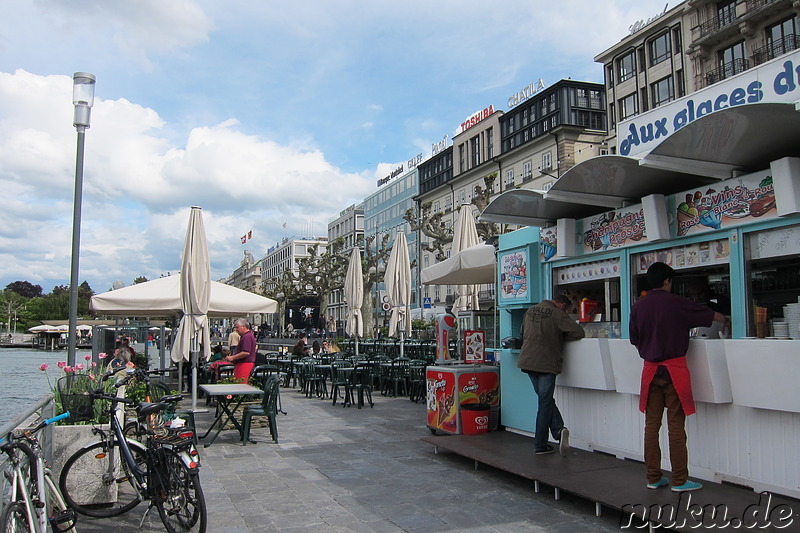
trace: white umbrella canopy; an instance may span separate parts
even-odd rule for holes
[[[472,209],[469,205],[462,205],[459,214],[459,218],[454,229],[454,236],[451,251],[451,256],[455,255],[462,251],[474,246],[480,244],[476,226],[475,219]],[[453,307],[456,312],[461,311],[471,310],[475,311],[479,310],[478,292],[478,285],[470,284],[468,285],[460,285],[457,289],[458,297],[454,303]]]
[[[410,336],[411,332],[411,315],[410,311],[411,291],[411,273],[407,242],[404,232],[397,232],[387,265],[384,280],[392,308],[389,325],[389,336],[394,336],[399,332],[401,340],[401,356],[403,335]]]
[[[210,298],[210,262],[201,208],[192,206],[183,251],[180,278],[180,291],[182,318],[172,347],[171,356],[173,361],[190,360],[190,353],[199,351],[198,343],[202,347],[204,360],[210,358],[210,339],[207,316]]]
[[[96,295],[91,298],[90,305],[92,311],[98,314],[108,315],[163,317],[179,314],[182,310],[180,294],[180,275],[172,275]],[[277,311],[277,301],[215,281],[210,281],[208,317],[228,317],[239,315],[262,313],[273,313]]]
[[[345,280],[344,297],[348,310],[346,321],[346,334],[356,337],[356,352],[357,354],[358,338],[363,336],[363,322],[361,314],[361,307],[363,299],[363,277],[360,248],[354,247],[351,253]]]
[[[486,244],[480,244],[463,250],[443,261],[425,268],[421,271],[420,278],[422,284],[487,284],[496,282],[496,259],[494,246]]]

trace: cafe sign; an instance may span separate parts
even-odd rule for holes
[[[583,235],[583,244],[585,253],[597,252],[626,246],[637,243],[646,237],[644,210],[641,204],[607,212],[596,216],[583,219],[584,228],[588,228]]]
[[[779,103],[791,103],[800,99],[800,50],[786,55],[744,72],[721,82],[665,105],[659,106],[651,111],[635,116],[630,120],[620,121],[617,131],[617,150],[620,155],[631,156],[652,150],[673,133],[704,116],[726,108],[762,102]]]

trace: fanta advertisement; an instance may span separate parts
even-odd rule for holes
[[[726,108],[763,102],[776,103],[789,103],[800,99],[800,50],[739,74],[691,95],[619,123],[617,131],[617,150],[620,155],[629,156],[652,150],[668,137],[683,127],[702,117]]]

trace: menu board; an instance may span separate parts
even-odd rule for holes
[[[674,196],[675,208],[674,227],[676,236],[681,236],[712,231],[729,226],[737,226],[777,216],[772,174],[767,170],[720,182],[703,188],[685,192]]]
[[[506,300],[513,299],[517,299],[524,300],[528,298],[528,255],[527,251],[514,251],[516,252],[506,253],[500,256],[500,273],[501,297]]]
[[[635,259],[635,267],[638,274],[645,274],[649,266],[655,262],[662,262],[677,270],[720,264],[725,264],[729,262],[730,250],[729,240],[726,238],[712,241],[674,247],[666,249],[636,254]]]
[[[465,363],[484,363],[486,360],[485,337],[485,332],[481,330],[466,330],[464,333],[464,346],[465,352],[464,359]]]
[[[559,285],[563,285],[610,278],[616,278],[620,276],[619,265],[619,258],[613,258],[606,260],[589,262],[581,264],[558,268],[554,270],[554,275],[555,283]]]
[[[752,233],[748,235],[750,252],[750,259],[758,259],[787,256],[791,255],[800,254],[800,226],[789,226]]]

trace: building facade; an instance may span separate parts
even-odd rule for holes
[[[243,258],[239,266],[226,281],[227,284],[251,292],[258,294],[262,294],[262,284],[261,261],[256,261],[251,252],[245,250]]]
[[[636,22],[630,27],[630,33],[618,43],[595,57],[596,61],[604,64],[606,98],[608,103],[609,133],[608,144],[613,148],[618,142],[616,129],[619,123],[741,73],[765,62],[800,48],[800,33],[798,27],[798,14],[800,2],[788,0],[688,0],[669,10],[654,14],[650,19]]]
[[[349,252],[355,247],[363,248],[364,242],[364,205],[362,203],[357,205],[353,204],[331,219],[328,225],[328,242],[332,243],[338,239],[342,239],[343,243],[341,252],[345,257],[349,257]],[[328,305],[328,315],[334,317],[339,331],[346,317],[347,307],[344,301],[344,289],[337,289],[330,294]]]

